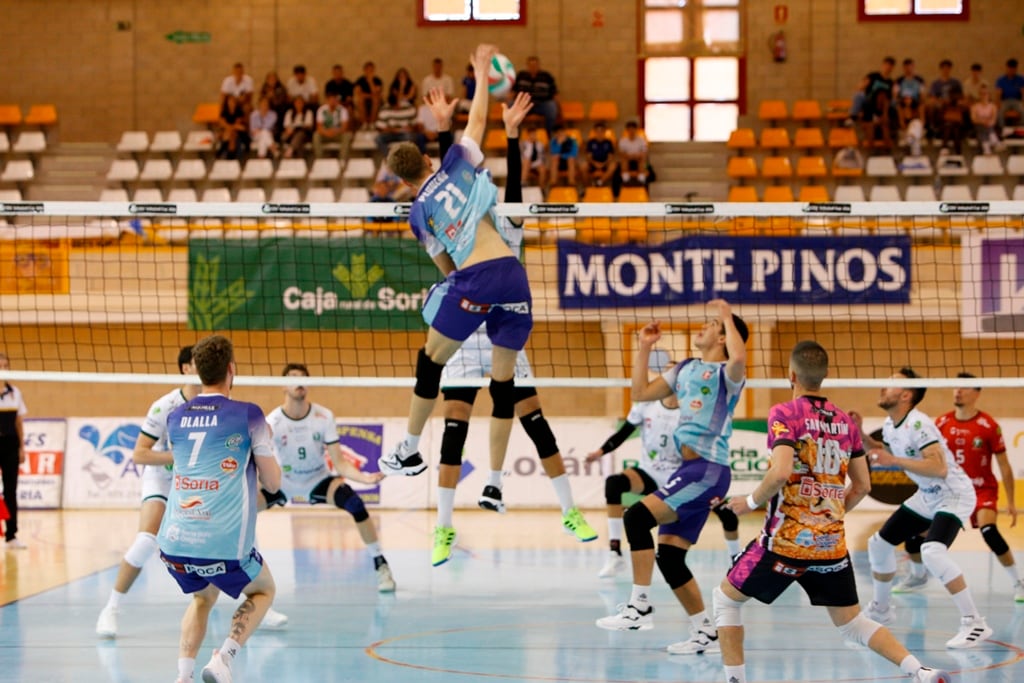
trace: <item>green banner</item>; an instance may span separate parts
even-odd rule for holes
[[[231,329],[289,330],[413,330],[425,327],[420,312],[430,286],[442,278],[438,270],[417,241],[393,237],[370,236],[340,239],[192,240],[189,245],[189,328],[200,330]]]

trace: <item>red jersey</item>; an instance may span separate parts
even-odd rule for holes
[[[987,413],[979,412],[969,420],[958,420],[953,411],[937,418],[936,423],[956,461],[971,480],[976,489],[998,487],[992,468],[993,455],[1006,451],[1001,429],[998,423]]]

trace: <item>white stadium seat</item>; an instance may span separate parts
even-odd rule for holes
[[[139,175],[139,167],[137,162],[133,159],[119,159],[112,162],[111,166],[106,175],[107,182],[120,182],[125,183],[132,182],[138,179]]]
[[[891,156],[872,156],[867,159],[865,169],[865,175],[872,177],[894,177],[898,174],[894,158]]]
[[[299,180],[304,179],[307,175],[307,167],[304,159],[283,159],[280,162],[275,175],[275,180]]]
[[[230,190],[224,187],[217,187],[215,188],[208,188],[203,191],[200,201],[207,203],[227,203],[232,201]]]
[[[173,153],[181,150],[183,143],[181,135],[178,131],[157,131],[154,136],[148,151],[156,153]]]
[[[229,160],[221,159],[215,161],[208,176],[208,180],[216,182],[233,182],[238,180],[241,175],[241,166],[237,160]]]
[[[973,201],[973,197],[969,186],[956,184],[958,185],[948,185],[942,188],[940,196],[941,201],[948,202],[958,202]]]
[[[19,202],[23,201],[23,196],[20,190],[16,188],[5,188],[0,190],[0,202]]]
[[[903,176],[928,176],[933,175],[933,168],[930,159],[926,156],[907,156],[901,162],[899,167]]]
[[[341,174],[341,165],[339,160],[335,158],[317,158],[313,163],[308,175],[309,181],[333,181],[338,179]]]
[[[123,188],[107,188],[102,190],[99,197],[99,202],[108,202],[127,203],[129,199],[127,190]]]
[[[489,157],[485,159],[484,168],[490,171],[491,175],[494,179],[502,179],[507,178],[508,173],[507,168],[507,159],[504,157]],[[440,166],[436,164],[433,168],[437,168]]]
[[[136,190],[134,195],[132,201],[136,203],[162,203],[164,200],[162,192],[157,188],[141,188]]]
[[[270,159],[264,159],[254,158],[248,160],[242,172],[241,177],[243,181],[248,180],[268,180],[272,178],[274,173],[273,164]]]
[[[1008,201],[1009,197],[1005,187],[1001,184],[984,184],[979,187],[976,199],[979,201]]]
[[[350,181],[357,181],[361,180],[366,181],[373,180],[376,176],[376,168],[373,159],[367,158],[355,158],[349,159],[344,171],[344,179]]]
[[[197,152],[199,153],[212,151],[214,146],[214,135],[209,131],[200,131],[196,130],[188,133],[183,146],[184,151],[189,152]]]
[[[834,201],[839,202],[862,202],[866,201],[864,191],[862,187],[858,185],[840,185],[836,187]]]
[[[13,160],[8,162],[0,177],[0,182],[9,182],[18,183],[31,181],[34,177],[34,167],[31,161],[27,160]]]
[[[937,201],[934,189],[931,185],[913,185],[907,188],[905,199],[906,201],[929,202],[933,202]]]
[[[150,142],[148,134],[144,131],[124,131],[121,136],[116,148],[119,153],[134,154],[143,153],[149,148]]]
[[[170,161],[166,159],[150,159],[145,162],[139,175],[139,181],[160,182],[170,180],[173,175],[173,168]]]
[[[262,203],[266,202],[266,193],[264,189],[260,187],[249,187],[240,189],[236,198],[236,202],[249,203]]]
[[[342,202],[350,203],[365,203],[370,201],[370,194],[368,189],[364,187],[348,187],[342,189],[339,200]]]
[[[1012,201],[1024,201],[1024,184],[1019,184],[1014,187],[1012,195]]]
[[[193,182],[202,180],[206,177],[207,171],[205,163],[202,159],[194,158],[188,158],[180,161],[174,173],[174,180],[177,182]]]
[[[937,172],[939,176],[965,176],[969,174],[969,167],[965,158],[961,155],[947,155],[938,159],[937,166]]]
[[[172,188],[168,194],[167,199],[168,202],[181,203],[189,203],[197,201],[197,194],[194,188]]]
[[[293,187],[275,187],[272,191],[269,200],[272,203],[287,204],[296,204],[301,202],[301,198],[299,190]]]
[[[869,202],[897,202],[901,200],[900,194],[898,188],[894,186],[882,185],[875,185],[870,188],[868,198]]]
[[[312,187],[308,189],[305,199],[306,202],[311,203],[333,203],[337,201],[335,193],[333,189],[329,187]]]
[[[6,132],[0,130],[0,154],[7,154],[10,150],[10,146],[9,139]]]
[[[27,153],[31,154],[38,153],[45,151],[47,147],[45,135],[42,131],[22,131],[19,135],[12,149],[15,153]]]
[[[971,173],[978,176],[1002,176],[1004,172],[1002,161],[997,155],[979,155],[974,157],[971,163]]]
[[[1024,155],[1015,155],[1009,157],[1007,161],[1006,172],[1008,175],[1017,176],[1024,176]]]

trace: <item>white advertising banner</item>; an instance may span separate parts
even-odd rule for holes
[[[65,456],[66,421],[62,419],[42,419],[26,418],[24,422],[24,441],[26,460],[20,468],[17,488],[18,494],[18,505],[20,509],[53,509],[61,506],[61,485]]]
[[[134,463],[132,454],[141,426],[141,417],[129,418],[69,418],[67,422],[67,434],[63,502],[64,508],[136,508],[140,501],[142,466]]]

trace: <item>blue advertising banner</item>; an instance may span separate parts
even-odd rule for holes
[[[558,244],[558,278],[560,306],[564,309],[615,308],[642,305],[688,305],[722,297],[732,302],[764,304],[892,304],[909,303],[911,285],[911,242],[909,236],[734,237],[710,235],[694,235],[652,246],[644,245],[600,246],[560,240]]]

